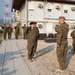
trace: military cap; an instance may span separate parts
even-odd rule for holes
[[[64,19],[65,21],[65,17],[64,16],[60,16],[59,19]]]
[[[34,24],[38,24],[35,22],[30,22],[30,25]]]

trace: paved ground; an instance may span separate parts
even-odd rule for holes
[[[69,39],[69,44],[68,46],[69,50],[68,48],[67,59],[67,63],[68,67],[65,72],[61,73],[55,71],[58,66],[58,64],[56,54],[56,43],[46,43],[42,40],[39,40],[38,43],[37,51],[38,55],[36,57],[35,55],[36,61],[32,62],[29,62],[27,59],[27,47],[26,49],[27,44],[27,40],[23,40],[23,39],[16,40],[12,39],[12,40],[3,41],[3,42],[0,48],[0,75],[75,75],[75,54],[73,57],[72,54],[72,48],[71,43],[72,45],[72,41],[73,40]]]
[[[73,40],[69,39],[68,49],[67,58],[67,63],[68,67],[66,71],[63,73],[56,72],[58,73],[55,72],[55,71],[58,66],[56,54],[56,43],[45,43],[44,41],[40,40],[38,43],[37,51],[38,55],[34,57],[37,59],[35,60],[37,61],[33,62],[32,63],[27,60],[27,48],[26,50],[27,41],[22,39],[21,39],[16,42],[18,46],[20,51],[22,54],[23,58],[26,62],[29,68],[33,75],[75,75],[75,66],[74,68],[75,64],[75,56],[72,56],[72,48],[71,43],[72,45],[72,41]]]
[[[6,40],[8,41],[3,41],[0,47],[0,75],[31,75],[31,74],[24,60],[23,59],[19,50],[16,43],[16,40]]]

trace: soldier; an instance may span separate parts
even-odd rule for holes
[[[11,39],[11,37],[13,30],[11,26],[12,25],[9,25],[8,30],[8,39]]]
[[[15,39],[19,39],[18,38],[20,32],[20,29],[18,25],[16,26],[15,27]]]
[[[39,30],[36,24],[36,21],[34,25],[36,32],[37,30],[37,38],[40,38],[39,37]],[[35,46],[33,52],[34,50],[34,55],[37,55],[36,51],[37,47],[37,42],[35,42]],[[37,40],[38,40],[39,39],[37,39]]]
[[[73,56],[75,53],[75,26],[74,29],[71,33],[71,36],[73,40],[72,46],[73,44]]]
[[[23,34],[25,40],[26,34],[26,25],[24,24],[23,28],[22,26],[23,32]]]
[[[2,26],[3,31],[3,35],[5,41],[6,40],[7,30],[7,26],[5,24]]]
[[[69,25],[66,23],[65,22],[65,18],[62,16],[60,16],[59,19],[59,25],[57,31],[56,29],[57,33],[57,50],[56,48],[57,57],[59,65],[59,69],[56,69],[56,71],[63,72],[66,68],[66,56],[68,48],[68,44],[67,37],[69,29]]]
[[[30,26],[27,30],[28,36],[28,42],[27,46],[28,52],[28,59],[31,61],[35,60],[33,59],[34,53],[36,53],[37,42],[39,34],[39,31],[37,27],[36,26],[36,22],[32,22],[31,21]]]

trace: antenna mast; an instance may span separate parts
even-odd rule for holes
[[[5,0],[5,4],[4,15],[4,23],[7,24],[11,23],[10,12],[10,7],[9,0]]]

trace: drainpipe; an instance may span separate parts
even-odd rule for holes
[[[27,17],[26,21],[26,25],[28,26],[28,0],[26,0],[26,12],[27,10],[26,16],[27,14],[26,19]]]

